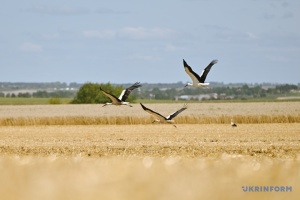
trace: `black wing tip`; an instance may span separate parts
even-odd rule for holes
[[[143,86],[139,83],[141,82],[135,82],[131,87],[137,88]]]
[[[145,107],[141,102],[140,104],[144,110]]]
[[[219,62],[217,61],[219,60],[215,59],[211,61],[211,64],[215,64]]]
[[[186,67],[188,65],[186,61],[183,59],[183,63]]]
[[[104,89],[103,90],[101,86],[100,89],[99,87],[100,91],[106,92],[107,93]]]
[[[191,68],[183,58],[183,62],[184,68],[190,68],[191,70]]]
[[[141,87],[143,85],[139,83],[141,82],[137,82],[133,85],[136,85],[136,87]]]

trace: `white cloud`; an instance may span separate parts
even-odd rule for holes
[[[251,32],[247,32],[246,34],[249,40],[250,38],[251,40],[254,39],[258,39],[259,38],[256,34]]]
[[[116,35],[116,31],[112,30],[87,30],[82,32],[85,37],[90,38],[107,39],[111,39],[115,37]]]
[[[262,17],[264,18],[262,19],[268,20],[272,20],[276,18],[275,14],[271,13],[264,13]]]
[[[288,2],[284,2],[280,5],[282,5],[282,7],[289,7],[290,4]]]
[[[176,46],[173,44],[166,44],[164,50],[165,48],[165,51],[173,52],[178,51],[183,51],[187,50],[183,47]]]
[[[138,54],[135,54],[128,56],[128,59],[135,60],[139,60],[152,61],[156,61],[160,60],[160,58],[152,55],[146,55]]]
[[[60,37],[61,36],[57,33],[50,34],[48,33],[49,34],[45,33],[47,34],[42,34],[42,36],[44,39],[51,40],[59,39]]]
[[[28,42],[21,44],[19,47],[20,50],[24,52],[42,52],[43,50],[42,46],[41,45]]]
[[[272,55],[268,55],[270,56],[266,56],[267,59],[273,62],[288,62],[291,60],[285,56],[281,56],[277,55],[276,56]]]
[[[85,37],[89,38],[108,39],[112,39],[117,37],[125,39],[141,40],[154,39],[167,39],[172,37],[175,35],[175,31],[165,28],[153,28],[149,29],[141,27],[126,27],[119,30],[88,30],[82,31],[82,33]]]
[[[121,37],[125,37],[126,38],[139,40],[146,39],[167,39],[174,36],[175,32],[173,30],[165,28],[153,28],[149,29],[141,27],[126,27],[122,29],[121,29],[120,33],[119,33]]]
[[[96,13],[101,14],[128,14],[132,13],[130,11],[122,10],[119,11],[110,9],[108,8],[100,8],[96,10]]]
[[[293,18],[294,16],[295,15],[291,12],[286,12],[284,13],[282,18],[287,19]]]
[[[36,5],[30,8],[24,9],[24,11],[30,12],[34,12],[38,13],[54,15],[71,15],[84,14],[89,13],[89,10],[85,8],[81,8],[68,6],[50,6],[40,5]]]

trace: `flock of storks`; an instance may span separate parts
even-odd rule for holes
[[[186,62],[184,59],[183,62],[184,68],[186,72],[190,77],[192,79],[192,83],[186,83],[185,87],[189,86],[196,87],[206,87],[210,84],[205,82],[205,80],[212,66],[218,62],[217,60],[212,60],[209,64],[202,72],[200,76],[195,72],[193,70]],[[132,91],[137,88],[141,87],[141,86],[140,82],[136,82],[136,83],[129,87],[123,90],[119,97],[117,97],[109,92],[105,91],[100,87],[100,91],[109,98],[110,98],[112,102],[110,103],[106,103],[102,106],[111,105],[127,105],[131,107],[132,107],[126,100]],[[187,104],[183,104],[185,105],[180,109],[166,117],[148,108],[141,103],[140,102],[141,107],[147,112],[154,116],[155,118],[154,122],[170,123],[171,124],[175,127],[174,121],[173,118],[186,109],[187,109]],[[237,126],[233,121],[231,118],[231,124],[232,128]]]

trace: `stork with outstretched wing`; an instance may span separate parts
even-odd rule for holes
[[[206,80],[207,75],[212,67],[212,66],[218,62],[217,60],[212,60],[208,66],[203,70],[201,75],[200,76],[195,72],[193,70],[186,62],[183,58],[183,62],[184,68],[186,72],[190,77],[192,79],[192,83],[188,83],[184,86],[187,87],[187,86],[198,87],[206,87],[210,84],[209,83],[205,83],[205,78]]]
[[[140,82],[136,82],[136,83],[129,87],[123,90],[118,99],[115,95],[114,95],[105,91],[100,87],[100,91],[105,95],[110,98],[112,102],[110,103],[106,103],[102,106],[111,105],[127,105],[131,107],[133,107],[128,103],[130,102],[126,102],[126,100],[132,91],[137,88],[141,87]]]
[[[144,110],[155,117],[155,121],[154,119],[153,124],[154,122],[169,123],[173,125],[175,127],[177,126],[174,123],[173,117],[174,118],[180,113],[186,109],[187,109],[187,104],[183,104],[185,105],[180,109],[166,117],[165,117],[162,115],[146,107],[141,103],[140,104]]]

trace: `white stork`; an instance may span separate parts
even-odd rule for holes
[[[118,99],[116,96],[105,91],[100,87],[100,91],[105,95],[110,98],[112,102],[110,103],[105,103],[103,106],[103,107],[107,105],[127,105],[131,107],[133,107],[128,103],[130,102],[126,102],[126,100],[131,92],[135,89],[139,87],[141,87],[140,82],[136,82],[136,83],[129,87],[123,90]]]
[[[234,122],[232,118],[231,121],[231,126],[233,127],[237,127],[237,126]]]
[[[206,77],[210,70],[212,66],[218,62],[218,60],[212,60],[208,66],[203,70],[201,75],[200,76],[192,70],[192,68],[188,65],[184,59],[183,60],[184,68],[186,72],[191,78],[193,83],[188,83],[184,86],[187,87],[187,86],[200,87],[206,87],[210,84],[205,82]]]
[[[182,108],[166,117],[165,117],[162,115],[146,107],[141,103],[140,103],[142,107],[144,110],[152,115],[156,118],[152,123],[156,122],[169,123],[173,125],[173,126],[177,128],[175,124],[173,124],[174,122],[174,120],[171,120],[175,117],[180,113],[186,109],[187,109],[187,104],[184,104],[184,106]]]

